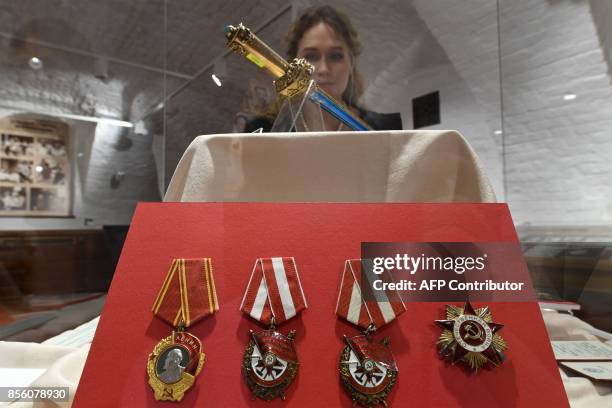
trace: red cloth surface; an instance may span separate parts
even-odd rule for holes
[[[168,402],[156,402],[146,380],[147,357],[159,340],[169,335],[172,328],[152,315],[151,307],[173,258],[212,257],[220,309],[218,313],[196,324],[189,330],[202,340],[206,363],[194,387],[188,391],[180,406],[219,407],[259,406],[264,407],[351,407],[352,403],[341,387],[338,370],[338,355],[344,346],[342,334],[352,336],[359,333],[357,328],[337,318],[334,311],[345,259],[360,258],[360,242],[365,241],[441,242],[484,241],[514,242],[517,238],[507,206],[502,204],[283,204],[261,203],[151,203],[138,205],[74,402],[74,407],[109,407],[176,406]],[[506,325],[500,333],[508,343],[507,360],[501,367],[471,375],[459,367],[448,366],[437,357],[435,342],[441,330],[432,321],[444,318],[444,303],[407,303],[407,312],[380,330],[379,336],[389,336],[399,369],[398,381],[388,400],[391,406],[434,407],[476,406],[497,407],[564,407],[568,405],[538,305],[533,303],[490,303],[494,320]],[[294,328],[301,370],[288,391],[286,401],[251,401],[251,394],[242,377],[241,366],[243,351],[249,339],[249,329],[262,328],[238,310],[256,257],[291,256],[295,258],[308,306],[300,315],[280,327],[283,334]],[[483,305],[474,301],[474,308]]]

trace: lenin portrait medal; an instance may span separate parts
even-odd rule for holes
[[[180,401],[183,397],[185,392],[193,385],[204,364],[205,359],[200,340],[188,332],[178,331],[159,342],[149,357],[147,368],[149,379],[149,384],[154,391],[156,400]]]

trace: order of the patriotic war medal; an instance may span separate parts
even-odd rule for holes
[[[148,383],[154,391],[155,400],[163,400],[180,401],[183,397],[185,392],[193,385],[205,362],[205,354],[201,351],[202,345],[198,338],[187,332],[179,331],[158,342],[148,359],[147,370],[149,378]]]
[[[295,331],[291,331],[287,336],[273,330],[268,330],[261,332],[251,331],[251,339],[245,350],[243,360],[243,371],[248,385],[255,396],[268,401],[278,397],[285,399],[285,391],[297,374],[299,368],[297,355],[294,343]]]
[[[153,314],[161,320],[176,328],[171,335],[159,341],[149,355],[147,363],[148,384],[153,390],[155,399],[159,401],[181,401],[186,393],[193,385],[205,362],[205,355],[202,350],[202,342],[194,335],[184,330],[189,326],[217,312],[219,308],[214,281],[211,259],[207,258],[198,259],[174,259],[152,307]]]
[[[396,362],[390,349],[388,337],[381,341],[376,341],[367,334],[350,338],[345,336],[346,347],[342,351],[340,355],[339,369],[343,387],[347,391],[354,401],[366,407],[374,407],[380,404],[387,407],[385,399],[395,383],[398,372]]]
[[[468,300],[462,308],[451,305],[446,305],[446,320],[436,320],[435,323],[443,330],[437,342],[438,352],[441,357],[453,364],[462,363],[475,372],[484,367],[495,367],[501,364],[505,359],[503,352],[508,346],[498,332],[503,328],[502,324],[494,323],[492,315],[488,307],[474,309]]]
[[[296,333],[293,329],[286,335],[276,330],[276,325],[281,324],[295,317],[307,307],[294,259],[290,257],[262,258],[257,259],[247,286],[240,310],[252,318],[269,327],[266,331],[250,331],[250,338],[243,356],[242,369],[246,382],[255,398],[259,398],[268,401],[278,397],[284,400],[286,391],[298,373],[299,365],[297,353],[294,341]]]
[[[367,408],[377,407],[378,405],[387,406],[386,399],[395,384],[398,374],[398,368],[394,357],[389,345],[389,336],[381,340],[376,340],[374,334],[377,329],[393,321],[406,310],[405,306],[397,291],[381,291],[375,295],[366,275],[367,268],[372,265],[370,260],[363,259],[346,260],[340,288],[336,312],[338,316],[363,329],[363,334],[351,337],[344,335],[345,346],[341,351],[339,361],[339,368],[340,376],[343,387],[353,401]]]

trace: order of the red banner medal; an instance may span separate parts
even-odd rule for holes
[[[147,366],[148,382],[152,389],[156,400],[180,401],[188,389],[193,385],[205,362],[205,357],[200,340],[194,335],[184,330],[192,325],[219,310],[211,261],[208,257],[202,259],[174,259],[153,306],[154,315],[174,327],[172,334],[159,342],[149,356]]]
[[[397,291],[374,291],[369,281],[366,273],[362,273],[362,269],[366,260],[357,259],[346,261],[341,283],[336,310],[338,316],[364,329],[364,334],[352,337],[344,336],[346,345],[340,354],[339,369],[342,383],[344,388],[354,401],[366,407],[374,407],[380,404],[386,406],[386,398],[395,383],[398,373],[398,368],[390,348],[388,336],[382,340],[374,340],[375,331],[395,319],[406,310],[405,306]]]
[[[443,330],[437,342],[439,356],[453,363],[461,362],[474,372],[485,366],[495,367],[501,364],[505,359],[503,352],[507,347],[505,342],[498,332],[503,328],[502,324],[494,323],[489,307],[474,309],[468,299],[462,308],[451,305],[446,305],[446,320],[436,320],[435,323]]]
[[[293,330],[286,335],[276,331],[275,327],[295,317],[307,307],[296,266],[295,261],[292,257],[260,258],[256,260],[240,309],[247,315],[269,327],[269,329],[262,331],[250,331],[250,340],[244,352],[242,370],[247,383],[254,396],[268,401],[278,397],[285,400],[285,391],[297,374],[299,365],[294,342],[295,334]]]

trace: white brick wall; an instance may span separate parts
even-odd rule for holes
[[[486,117],[490,130],[499,130],[501,126],[501,111],[497,8],[496,2],[488,0],[465,0],[461,2],[450,2],[443,0],[414,0],[415,10],[425,23],[447,55],[457,73],[466,83],[471,93]]]
[[[612,93],[607,65],[598,39],[588,1],[564,1],[522,0],[501,2],[501,39],[506,149],[506,163],[507,197],[515,222],[537,225],[575,225],[612,223]],[[577,99],[570,101],[562,100],[565,93],[577,93]]]
[[[441,113],[441,124],[428,127],[426,129],[458,129],[476,152],[500,200],[503,196],[502,162],[501,153],[501,136],[495,136],[487,121],[486,112],[476,100],[465,83],[451,65],[438,65],[405,74],[401,82],[395,86],[389,83],[387,88],[376,87],[377,93],[372,95],[368,94],[368,106],[380,107],[381,110],[388,111],[400,107],[405,130],[410,129],[413,124],[411,105],[412,98],[435,91],[440,91]]]
[[[502,0],[501,5],[501,49],[503,81],[507,197],[515,222],[539,225],[577,225],[612,223],[612,184],[609,180],[612,169],[612,93],[610,75],[610,47],[612,43],[612,3],[602,0],[580,1]],[[414,0],[414,7],[452,63],[453,69],[414,73],[407,76],[407,82],[419,82],[422,90],[441,88],[442,124],[461,130],[480,156],[501,200],[501,137],[490,138],[493,131],[499,127],[500,111],[497,24],[495,3],[479,0],[451,4],[436,0]],[[579,95],[575,101],[563,101],[563,95],[570,92]]]
[[[428,129],[458,129],[477,153],[500,201],[504,199],[501,136],[495,135],[495,131],[501,129],[500,91],[498,61],[497,19],[495,3],[485,0],[473,0],[452,4],[441,0],[415,1],[413,10],[407,10],[405,17],[418,31],[414,37],[418,42],[404,49],[382,76],[378,77],[374,87],[379,89],[380,98],[372,102],[373,106],[385,106],[388,110],[391,104],[401,107],[406,130],[412,126],[411,99],[436,90],[440,90],[441,112],[441,123]],[[392,78],[404,78],[400,87],[393,86]],[[389,77],[389,84],[384,84],[384,77]],[[419,47],[418,53],[410,50]],[[380,58],[390,58],[382,54]],[[385,95],[380,90],[394,96]]]

